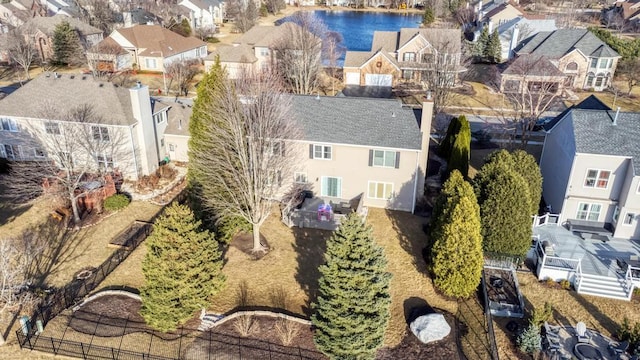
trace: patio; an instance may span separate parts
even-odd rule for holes
[[[613,238],[603,241],[597,237],[585,238],[581,237],[579,233],[569,231],[564,226],[549,223],[533,227],[533,235],[536,240],[534,255],[534,262],[538,279],[550,278],[556,281],[567,279],[573,284],[577,291],[593,295],[617,298],[630,298],[633,287],[640,286],[640,268],[637,260],[640,255],[640,243],[632,240]]]
[[[550,341],[548,336],[543,335],[543,351],[548,354],[551,358],[562,359],[591,359],[618,360],[628,360],[632,358],[627,352],[617,353],[613,350],[619,343],[593,330],[586,330],[590,340],[583,342],[578,342],[576,327],[568,326],[560,326],[557,331],[559,342]],[[577,344],[582,344],[577,347],[584,347],[581,349],[576,349]]]
[[[336,230],[341,223],[342,219],[352,212],[355,212],[366,218],[367,212],[367,208],[362,205],[363,193],[351,199],[344,199],[329,197],[305,197],[302,203],[295,208],[284,212],[282,219],[285,224],[290,227],[296,226],[302,228],[313,228],[327,230]]]

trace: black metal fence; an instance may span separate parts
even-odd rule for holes
[[[499,358],[493,326],[493,320],[488,306],[483,306],[482,302],[487,303],[486,292],[484,286],[484,282],[481,282],[477,295],[467,299],[459,301],[458,308],[457,318],[463,325],[463,331],[459,331],[460,341],[464,355],[467,359],[490,360],[499,360]]]

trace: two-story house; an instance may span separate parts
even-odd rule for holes
[[[404,28],[399,31],[375,31],[370,52],[357,51],[347,51],[343,67],[345,85],[372,86],[381,86],[390,87],[394,86],[399,82],[411,82],[420,83],[430,76],[435,76],[433,72],[443,72],[448,82],[455,83],[459,73],[465,70],[460,64],[461,58],[461,33],[459,29],[444,29],[428,28],[422,29]]]
[[[609,230],[613,237],[625,239],[640,239],[640,142],[640,113],[632,113],[609,110],[595,110],[599,107],[588,109],[577,106],[566,111],[557,117],[548,128],[540,162],[540,166],[543,177],[543,197],[554,213],[560,213],[560,223],[575,220],[586,221]]]
[[[558,70],[565,74],[564,88],[591,89],[598,92],[605,89],[611,84],[620,55],[603,42],[587,29],[560,29],[550,32],[540,32],[522,42],[515,50],[516,56],[527,54],[548,59],[556,66]]]
[[[166,155],[164,136],[173,104],[167,101],[158,102],[150,97],[148,87],[140,84],[128,89],[106,82],[95,80],[92,76],[48,73],[35,78],[0,101],[0,157],[16,161],[55,158],[60,150],[57,146],[66,141],[66,132],[84,126],[86,136],[101,144],[98,152],[89,154],[85,149],[76,149],[77,153],[67,154],[75,160],[91,158],[96,167],[119,170],[125,178],[133,179],[153,173]],[[80,123],[71,119],[68,111],[86,104],[91,108],[91,117]]]
[[[139,70],[161,72],[165,70],[165,66],[175,61],[202,59],[207,56],[207,46],[205,42],[193,37],[184,37],[158,25],[138,25],[127,28],[115,29],[108,37],[88,51],[88,57],[96,62],[101,61],[112,62],[111,68],[115,71],[125,70],[135,68]],[[127,53],[127,57],[120,56],[123,51]],[[117,59],[114,54],[118,55]]]
[[[298,25],[292,22],[285,22],[280,25],[274,26],[255,26],[245,33],[232,43],[232,46],[220,46],[209,55],[205,60],[205,70],[208,71],[218,58],[230,78],[235,79],[241,71],[247,71],[251,72],[260,71],[270,67],[276,59],[275,48],[289,37],[302,31]]]
[[[213,32],[218,24],[222,24],[225,16],[225,4],[223,1],[215,0],[183,0],[178,3],[178,5],[185,8],[189,13],[190,22],[192,29],[208,29]]]

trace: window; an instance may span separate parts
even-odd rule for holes
[[[307,178],[307,174],[304,172],[295,172],[294,175],[294,181],[297,183],[306,183],[308,182]]]
[[[587,76],[586,86],[588,87],[592,87],[593,85],[594,77],[595,77],[593,73],[589,73]]]
[[[154,121],[157,123],[155,124],[160,124],[166,121],[167,117],[166,115],[166,111],[163,111],[154,115],[153,114]]]
[[[609,69],[611,69],[613,64],[613,59],[609,59],[608,66]]]
[[[520,80],[505,80],[504,87],[504,91],[519,91],[520,87]]]
[[[608,60],[609,59],[600,59],[599,67],[600,69],[604,69],[607,68]]]
[[[146,58],[145,60],[145,64],[146,68],[150,69],[154,69],[158,66],[157,65],[156,59]]]
[[[263,48],[261,48],[260,51],[260,56],[267,57],[265,56],[269,56],[269,49]]]
[[[12,145],[8,145],[6,144],[4,145],[0,145],[0,157],[12,160],[15,160],[15,155],[14,150]]]
[[[93,126],[92,125],[92,129],[93,139],[95,140],[108,142],[110,140],[109,136],[109,132],[107,127]]]
[[[331,160],[332,158],[332,147],[327,145],[313,145],[313,158],[316,159],[320,159]]]
[[[578,205],[578,209],[576,217],[579,220],[598,221],[601,209],[601,205],[597,204],[579,203]]]
[[[408,62],[415,62],[416,56],[417,55],[413,52],[408,52],[403,54],[403,61]]]
[[[267,171],[267,175],[265,179],[265,183],[267,186],[271,186],[275,185],[280,186],[281,184],[281,171],[279,170],[273,171],[275,170],[270,169],[268,170]]]
[[[391,183],[378,182],[370,181],[368,184],[368,197],[372,199],[382,199],[387,200],[391,198],[393,193],[393,184]]]
[[[584,186],[594,188],[601,188],[606,189],[607,187],[611,172],[606,170],[589,169],[586,176]]]
[[[590,66],[591,68],[595,68],[597,67],[598,59],[596,58],[592,58],[591,61]]]
[[[636,216],[636,214],[632,213],[626,213],[624,218],[623,223],[625,225],[632,225],[633,222]]]
[[[435,55],[430,53],[426,54],[424,54],[423,57],[424,63],[431,64],[435,62]]]
[[[322,177],[321,188],[321,196],[333,197],[340,198],[342,194],[341,193],[341,178],[333,177]]]
[[[571,62],[567,64],[565,70],[568,71],[577,71],[578,69],[578,64],[575,62]]]
[[[99,169],[104,170],[112,170],[114,166],[113,156],[108,156],[108,155],[98,154],[96,157]]]
[[[58,123],[50,122],[46,122],[45,125],[45,132],[48,134],[60,135],[60,130],[59,125]]]
[[[413,79],[414,73],[414,71],[412,70],[403,70],[402,74],[402,78],[406,80],[410,80]]]
[[[396,165],[399,159],[398,152],[394,151],[376,150],[370,150],[370,166],[387,167],[397,167]]]
[[[169,144],[169,151],[175,151],[175,147],[177,147],[173,144]]]
[[[603,85],[604,77],[602,74],[598,74],[597,78],[596,76],[595,87],[601,87]]]
[[[2,127],[1,129],[5,131],[17,132],[18,130],[16,121],[13,119],[6,118],[2,118],[1,121]]]
[[[617,205],[614,210],[614,212],[612,218],[614,224],[616,224],[617,223],[619,218],[620,209]]]
[[[160,146],[163,147],[165,146],[164,138],[161,138],[160,141]]]
[[[45,153],[44,150],[37,148],[35,148],[34,151],[34,156],[38,158],[42,158],[45,157]]]

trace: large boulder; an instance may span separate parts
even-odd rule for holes
[[[409,325],[412,332],[421,342],[425,344],[443,339],[451,332],[451,328],[442,314],[433,313],[431,314],[423,315],[418,317]]]

